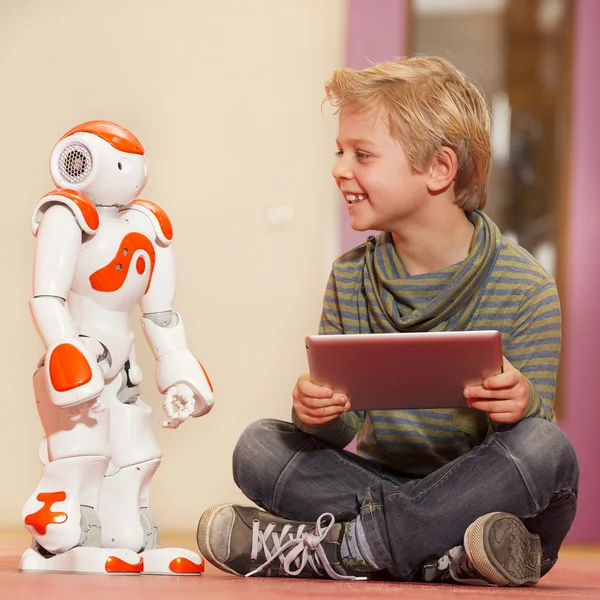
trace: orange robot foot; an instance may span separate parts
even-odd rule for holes
[[[144,566],[143,558],[138,554],[129,550],[92,547],[76,547],[66,552],[46,557],[33,548],[27,549],[21,557],[20,570],[27,572],[50,572],[67,573],[125,575],[137,575],[143,572]]]
[[[200,555],[189,550],[178,548],[160,548],[142,552],[140,555],[143,559],[144,567],[142,574],[147,575],[201,575],[204,570],[204,563]]]

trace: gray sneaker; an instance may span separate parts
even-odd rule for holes
[[[327,512],[320,516],[316,523],[299,522],[280,518],[259,509],[232,504],[222,504],[211,507],[203,513],[198,524],[197,541],[201,553],[208,561],[221,570],[238,575],[315,577],[350,580],[366,579],[348,574],[341,565],[340,547],[344,526],[335,523],[334,516]]]
[[[433,582],[460,583],[472,585],[519,586],[535,585],[539,581],[541,564],[541,542],[538,535],[530,533],[518,518],[508,513],[496,512],[481,516],[469,526],[465,532],[463,546],[458,546],[451,549],[435,563],[425,565],[423,574],[425,581]]]

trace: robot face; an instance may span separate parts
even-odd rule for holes
[[[141,145],[127,130],[108,122],[90,122],[79,126],[64,136],[55,147],[51,155],[50,168],[52,178],[58,187],[74,189],[85,194],[97,205],[110,206],[120,206],[128,204],[140,194],[147,181],[147,163]]]

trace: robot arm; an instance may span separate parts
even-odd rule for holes
[[[180,314],[172,311],[176,290],[175,259],[170,243],[172,236],[172,229],[167,216],[158,206],[143,200],[137,200],[125,208],[124,218],[136,225],[155,241],[156,259],[150,287],[139,304],[142,312],[141,323],[147,341],[156,359],[156,383],[159,391],[165,395],[164,408],[168,419],[162,426],[175,428],[189,416],[197,417],[207,414],[213,406],[213,391],[211,383],[202,365],[188,348],[183,321]]]
[[[156,359],[156,383],[159,391],[165,395],[164,409],[169,420],[162,425],[175,428],[189,416],[197,417],[205,415],[211,410],[213,403],[213,387],[204,369],[188,348],[182,319],[180,315],[169,311],[164,313],[145,313],[141,319],[144,333]]]
[[[33,297],[30,301],[30,310],[38,333],[46,349],[44,366],[49,395],[54,405],[63,408],[74,407],[95,400],[101,393],[104,387],[103,375],[94,355],[93,340],[87,344],[79,337],[77,327],[65,304],[66,299],[74,276],[82,241],[82,228],[79,221],[85,219],[82,211],[76,212],[77,204],[63,194],[69,190],[56,190],[43,198],[34,212],[33,232],[37,237],[35,251],[33,281]],[[68,202],[75,203],[75,210]]]

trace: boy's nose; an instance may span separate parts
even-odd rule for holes
[[[352,171],[342,157],[337,161],[332,170],[332,175],[336,180],[341,179],[352,179],[353,175]]]

